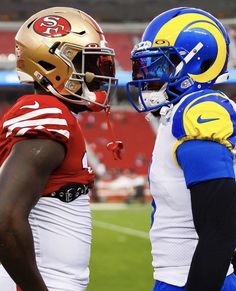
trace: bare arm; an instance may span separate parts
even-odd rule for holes
[[[41,139],[29,139],[31,140],[21,141],[15,144],[9,156],[2,166],[0,172],[0,260],[14,281],[20,286],[23,291],[46,291],[47,288],[37,268],[34,249],[32,233],[28,220],[28,216],[32,208],[37,202],[51,172],[60,165],[64,158],[65,154],[65,150],[62,145],[54,141]]]

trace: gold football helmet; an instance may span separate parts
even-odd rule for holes
[[[16,36],[16,44],[17,72],[21,83],[31,83],[36,82],[40,84],[45,90],[58,97],[75,104],[85,105],[96,112],[107,106],[111,87],[116,84],[114,58],[114,50],[110,48],[106,47],[106,41],[102,29],[92,17],[81,11],[73,8],[63,7],[55,7],[40,11],[29,18],[20,28]]]

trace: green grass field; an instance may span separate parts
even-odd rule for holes
[[[138,204],[130,205],[119,205],[109,204],[104,206],[103,204],[96,204],[92,206],[93,228],[92,256],[90,266],[91,273],[90,276],[90,283],[87,291],[151,291],[153,285],[150,246],[148,234],[150,226],[150,219],[151,209],[150,205],[142,205]]]

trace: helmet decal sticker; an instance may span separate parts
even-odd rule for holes
[[[156,41],[155,39],[155,44],[159,46],[170,46],[170,42],[168,40],[162,39],[157,39]]]
[[[35,22],[33,27],[35,32],[43,36],[48,37],[59,37],[67,35],[71,30],[71,26],[69,22],[64,18],[59,16],[51,15],[43,17],[40,18]]]

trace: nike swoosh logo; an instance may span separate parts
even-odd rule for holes
[[[26,105],[21,107],[20,109],[26,108],[33,109],[38,109],[39,108],[39,104],[36,100],[33,105]]]
[[[213,121],[221,119],[219,118],[202,118],[201,115],[197,118],[197,122],[200,123],[204,123]]]

